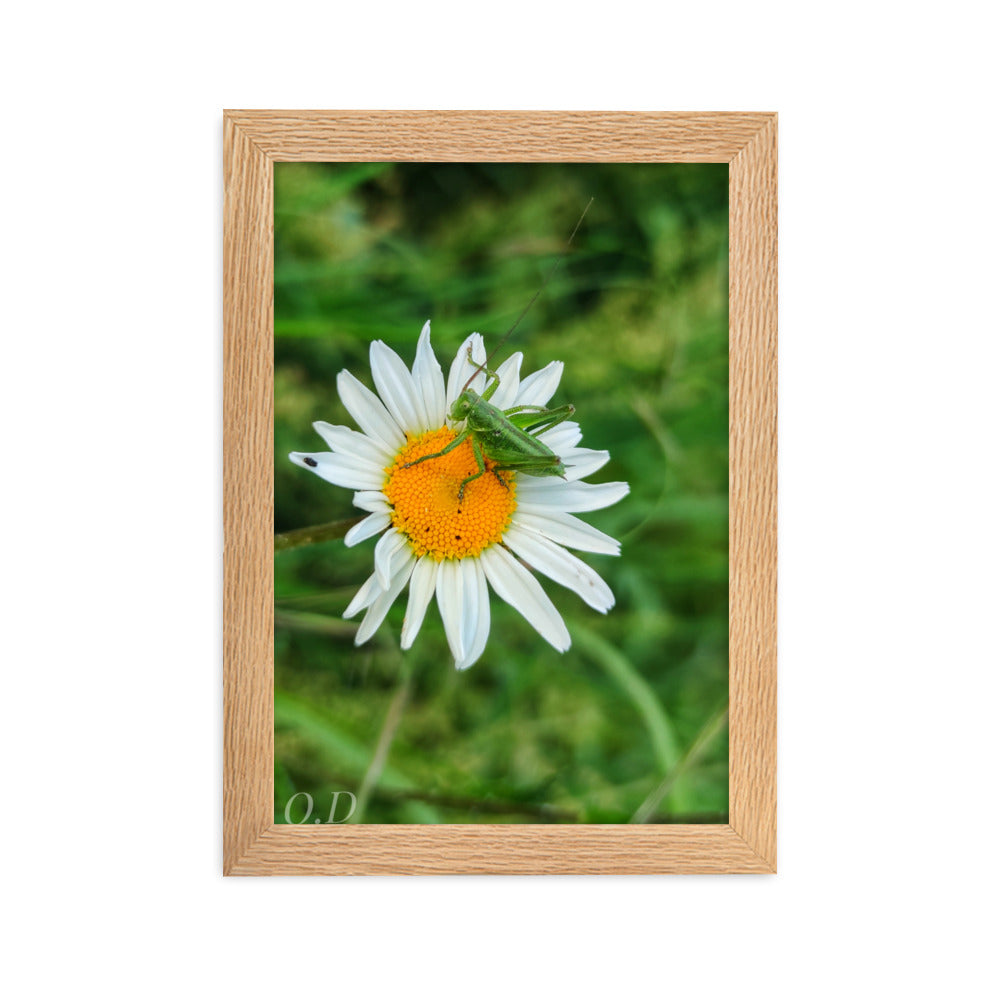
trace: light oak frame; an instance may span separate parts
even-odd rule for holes
[[[224,115],[224,860],[225,874],[658,873],[767,873],[776,871],[777,121],[775,114],[709,113],[226,111]],[[725,162],[729,163],[730,223],[730,796],[728,825],[277,825],[273,823],[273,163],[279,161],[488,161]]]

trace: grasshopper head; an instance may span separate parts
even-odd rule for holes
[[[479,398],[473,390],[465,389],[455,401],[452,406],[450,413],[450,418],[454,421],[459,421],[464,420]]]

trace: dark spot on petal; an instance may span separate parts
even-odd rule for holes
[[[318,467],[318,463],[313,459],[309,457],[305,457],[303,460],[306,465],[312,468]]]

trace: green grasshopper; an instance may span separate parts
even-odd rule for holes
[[[500,376],[489,367],[489,359],[479,365],[474,362],[470,346],[467,357],[475,370],[452,405],[449,417],[454,421],[467,421],[464,429],[446,448],[406,464],[407,468],[445,455],[470,438],[478,470],[461,482],[457,499],[463,500],[466,486],[486,473],[485,459],[489,458],[494,465],[493,472],[506,489],[508,483],[498,474],[502,471],[520,472],[536,476],[558,476],[565,478],[566,469],[561,459],[536,436],[566,420],[576,412],[570,404],[551,409],[524,405],[502,410],[488,402],[500,385]],[[494,350],[492,357],[506,341],[544,289],[562,261],[594,199],[590,200],[571,233],[564,252],[552,267],[541,286]],[[482,395],[470,388],[471,382],[482,371],[486,371],[487,383]]]
[[[486,473],[485,457],[494,463],[493,471],[500,483],[507,489],[507,482],[498,474],[502,471],[517,471],[536,476],[565,476],[566,469],[559,457],[535,436],[571,417],[576,409],[570,404],[550,409],[541,406],[523,405],[502,410],[488,402],[500,385],[500,376],[485,363],[477,366],[469,382],[483,369],[487,375],[487,385],[481,396],[467,384],[451,407],[450,418],[454,421],[467,421],[464,430],[442,450],[407,463],[406,468],[446,455],[469,438],[479,471],[461,481],[457,499],[463,500],[466,486]],[[470,346],[468,353],[470,363],[475,364]]]

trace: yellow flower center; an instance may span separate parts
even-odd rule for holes
[[[417,557],[429,554],[437,560],[477,556],[486,548],[500,541],[516,507],[516,485],[510,472],[494,472],[494,462],[485,458],[486,473],[467,483],[461,501],[458,496],[462,482],[479,471],[469,438],[447,454],[405,467],[420,458],[440,452],[456,438],[456,432],[443,427],[409,439],[386,470],[387,476],[383,491],[392,507],[392,523],[406,538]]]

